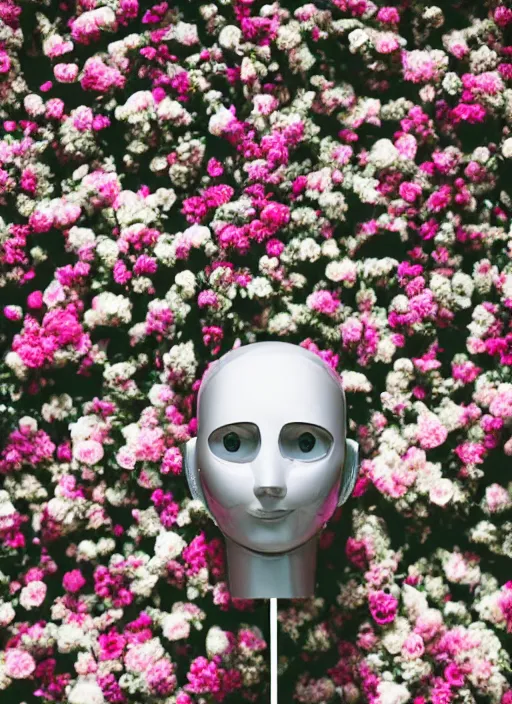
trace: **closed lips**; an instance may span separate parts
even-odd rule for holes
[[[268,511],[257,510],[249,511],[250,514],[256,517],[266,519],[279,518],[289,514],[293,511],[291,510],[280,509],[282,510]]]

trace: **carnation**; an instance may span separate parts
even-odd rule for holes
[[[231,350],[271,340],[301,347],[319,359],[344,388],[345,427],[336,435],[358,443],[355,485],[347,503],[333,511],[317,537],[322,560],[313,598],[278,606],[279,628],[287,645],[280,677],[283,692],[297,704],[370,701],[374,704],[512,704],[509,645],[512,628],[512,585],[501,568],[512,555],[512,480],[507,473],[512,455],[512,228],[508,162],[512,159],[511,7],[502,0],[436,5],[345,0],[293,3],[201,3],[196,13],[170,3],[115,0],[64,3],[0,1],[0,87],[3,129],[0,141],[0,283],[2,306],[0,497],[0,626],[7,632],[0,661],[0,686],[6,701],[33,700],[120,704],[150,700],[172,704],[212,701],[259,701],[269,679],[268,648],[254,601],[230,592],[224,536],[208,507],[189,492],[184,451],[202,434],[198,422],[198,396],[205,370]],[[312,501],[321,515],[321,484],[307,497],[299,475],[318,466],[279,456],[278,434],[288,422],[315,422],[315,415],[287,417],[276,388],[264,411],[281,413],[275,432],[276,466],[283,461],[284,506]],[[248,479],[248,502],[259,468],[233,459],[233,476]],[[340,448],[314,446],[316,461],[329,464]],[[226,401],[251,403],[238,388]],[[296,384],[308,403],[310,388]],[[333,481],[344,468],[331,465]]]
[[[94,679],[79,678],[76,684],[71,689],[68,695],[68,700],[69,704],[103,704],[105,701],[102,690]]]
[[[155,555],[162,560],[165,561],[173,559],[178,556],[186,545],[186,542],[182,539],[180,535],[172,531],[163,531],[158,534],[155,543]]]

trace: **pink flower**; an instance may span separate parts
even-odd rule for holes
[[[398,602],[396,598],[387,592],[380,590],[370,593],[369,598],[369,606],[370,612],[374,620],[381,626],[394,621],[398,607]]]
[[[81,572],[80,569],[76,569],[69,572],[66,572],[63,577],[63,584],[65,590],[73,594],[77,592],[87,583]]]
[[[4,315],[7,319],[15,322],[21,320],[23,317],[23,313],[21,308],[17,306],[6,305],[3,310]]]
[[[418,419],[418,444],[424,449],[433,449],[443,444],[446,440],[448,436],[448,432],[446,429],[433,413],[422,413]]]
[[[419,658],[423,655],[425,651],[423,639],[422,640],[421,636],[413,632],[408,635],[402,646],[402,654],[407,660],[411,660]]]
[[[137,461],[137,454],[135,448],[128,446],[122,446],[116,455],[116,460],[120,467],[124,469],[130,470],[134,469]]]
[[[181,613],[174,612],[164,617],[162,624],[162,630],[163,634],[168,640],[173,641],[184,639],[187,639],[190,633],[190,621]]]
[[[388,54],[400,48],[400,44],[397,37],[394,33],[390,32],[380,32],[374,40],[375,50],[379,53],[384,54]]]
[[[148,668],[145,673],[145,678],[150,689],[161,697],[167,696],[177,687],[177,678],[174,672],[174,666],[169,659],[164,657],[159,660]]]
[[[377,20],[384,23],[391,24],[398,24],[400,20],[400,16],[398,10],[394,7],[385,6],[380,8],[377,14]]]
[[[41,581],[37,580],[28,583],[20,592],[20,604],[27,610],[40,606],[43,602],[46,596],[47,590],[47,585]]]
[[[119,660],[121,657],[126,644],[126,640],[122,634],[118,633],[115,629],[111,629],[108,633],[99,635],[98,640],[101,649],[99,655],[99,660],[103,661],[108,660]]]
[[[224,169],[220,161],[219,161],[213,157],[208,161],[207,168],[207,173],[213,178],[222,175],[224,171]]]
[[[290,207],[283,204],[273,202],[264,207],[260,214],[260,218],[263,223],[272,227],[273,231],[275,231],[289,222],[290,218]]]
[[[504,418],[512,418],[512,384],[508,384],[503,390],[499,389],[489,407],[490,412],[497,417]]]
[[[481,464],[484,460],[485,454],[486,454],[484,445],[481,443],[466,441],[455,448],[455,452],[464,464]]]
[[[27,298],[27,306],[32,309],[40,309],[43,304],[43,296],[41,291],[37,290],[32,292]]]
[[[360,342],[364,331],[364,326],[362,322],[359,318],[351,317],[340,326],[340,330],[342,335],[343,346],[345,347],[354,343]]]
[[[422,192],[422,188],[418,184],[411,182],[402,182],[399,187],[399,191],[400,197],[410,203],[414,203],[418,196],[420,196]]]
[[[456,664],[452,662],[444,670],[444,676],[446,680],[451,686],[458,687],[462,687],[464,684],[465,678],[463,673],[459,669]]]
[[[54,279],[48,286],[45,290],[43,296],[43,303],[49,307],[53,307],[62,302],[66,300],[66,295],[63,287],[60,282]]]
[[[492,514],[506,509],[512,507],[512,498],[507,490],[497,483],[493,483],[486,488],[485,499],[488,509]]]
[[[443,617],[440,611],[435,609],[429,608],[418,616],[414,630],[414,632],[422,636],[424,641],[430,641],[443,630]]]
[[[79,71],[79,66],[75,64],[69,63],[60,63],[55,65],[53,70],[55,78],[58,82],[65,83],[73,83],[76,79],[78,75]]]
[[[88,465],[93,465],[99,463],[104,456],[104,450],[102,444],[93,440],[84,440],[75,444],[73,448],[73,455],[78,461]]]
[[[143,644],[135,644],[128,648],[127,652],[124,658],[124,664],[127,670],[134,672],[144,672],[154,661],[154,654]]]
[[[23,679],[27,678],[33,673],[36,668],[36,663],[32,655],[23,649],[15,648],[10,648],[5,653],[5,672],[7,676],[16,679]]]
[[[336,294],[325,290],[320,290],[309,295],[307,299],[307,305],[310,309],[327,315],[331,315],[335,314],[341,304]]]
[[[502,593],[498,601],[498,605],[504,616],[506,621],[507,632],[512,634],[512,582],[508,581],[502,588]]]

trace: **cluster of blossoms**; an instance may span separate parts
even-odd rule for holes
[[[318,0],[302,3],[226,0],[219,3],[143,3],[138,0],[0,0],[0,434],[0,698],[75,704],[204,704],[269,701],[268,603],[230,597],[222,536],[198,501],[191,500],[183,473],[181,448],[198,430],[194,404],[207,365],[234,347],[265,339],[280,339],[310,349],[338,372],[346,390],[350,435],[359,442],[362,462],[354,496],[321,533],[316,598],[279,603],[280,698],[306,704],[512,704],[512,195],[512,11],[505,0],[465,0],[433,5],[415,0]]]

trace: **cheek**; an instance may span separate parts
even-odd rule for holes
[[[331,500],[331,493],[337,494],[337,483],[339,487],[340,472],[330,465],[322,467],[298,468],[291,471],[288,478],[288,491],[290,499],[293,497],[293,502],[305,506],[323,505],[326,500]]]
[[[206,470],[201,467],[200,475],[204,492],[213,507],[213,502],[220,507],[231,508],[244,503],[253,495],[253,487],[254,481],[252,473],[248,468],[241,465],[223,466],[216,463],[211,463]]]
[[[331,518],[335,511],[337,507],[338,498],[339,498],[340,483],[336,482],[332,487],[328,494],[326,499],[321,508],[319,515],[319,520],[322,524],[326,522]]]

